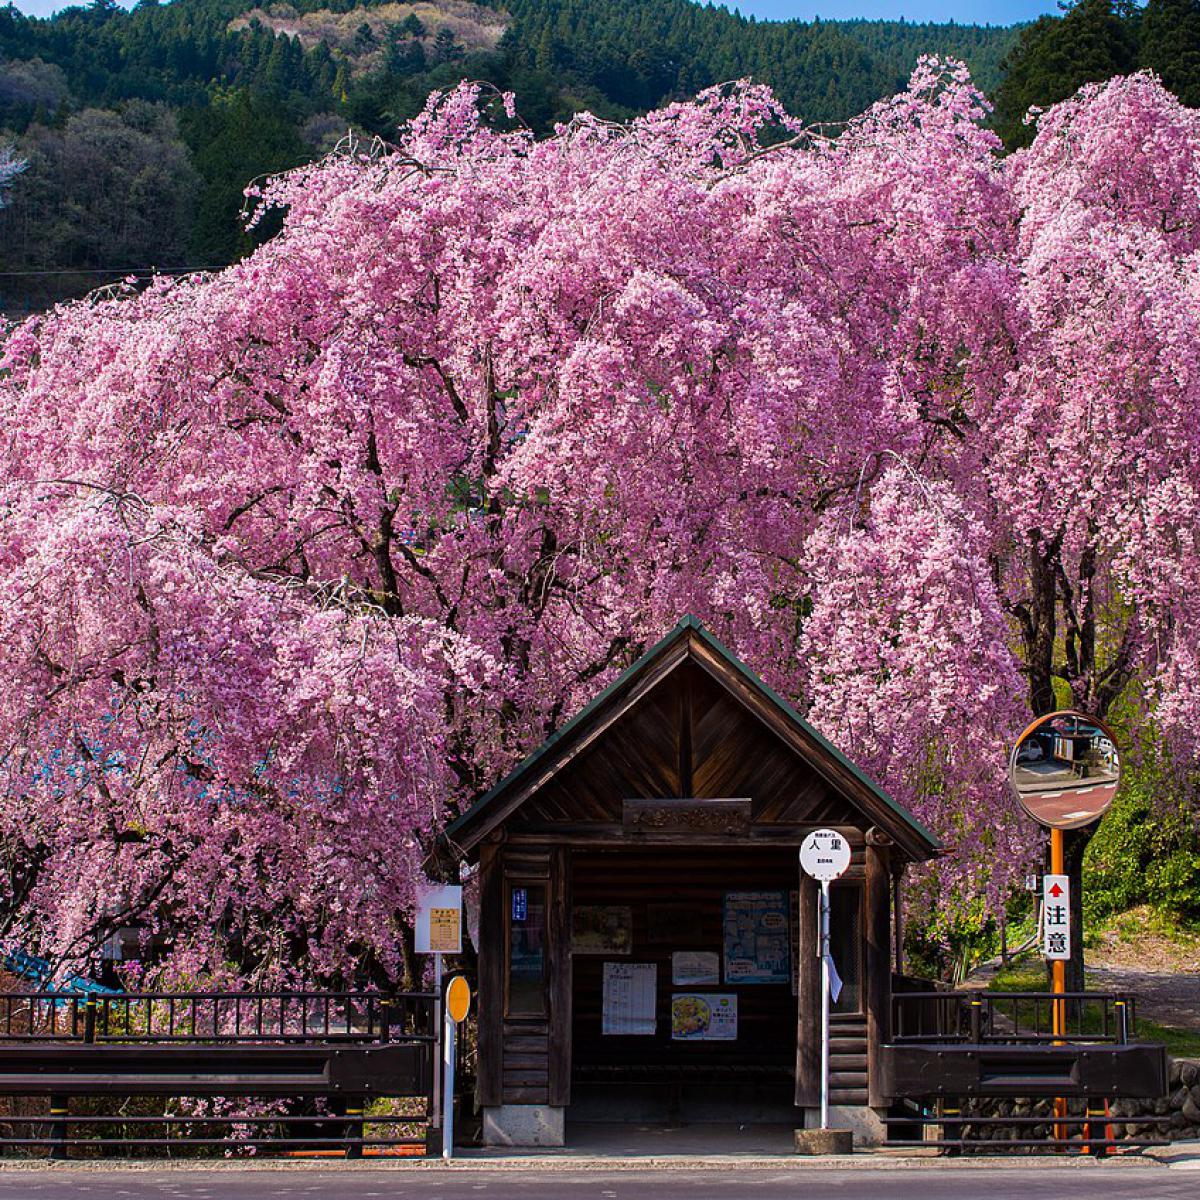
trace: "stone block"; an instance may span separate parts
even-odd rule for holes
[[[794,1130],[796,1153],[806,1155],[842,1155],[852,1153],[854,1140],[852,1129],[834,1129],[806,1128]]]
[[[834,1129],[851,1130],[855,1146],[872,1146],[879,1145],[886,1141],[887,1133],[879,1112],[867,1106],[851,1106],[831,1105],[828,1110],[829,1126]],[[820,1125],[820,1108],[805,1108],[804,1127],[808,1129],[818,1129]]]
[[[483,1109],[483,1142],[488,1146],[537,1147],[564,1146],[565,1110],[561,1107],[534,1105],[502,1105]]]

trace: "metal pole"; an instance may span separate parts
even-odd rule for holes
[[[1050,830],[1051,874],[1065,875],[1064,832],[1056,828]],[[1065,991],[1065,960],[1055,958],[1052,962],[1052,989],[1056,996],[1061,996]],[[1065,1002],[1057,998],[1053,1003],[1053,1032],[1056,1039],[1065,1035]],[[1079,931],[1071,931],[1074,936]]]
[[[453,1156],[454,1120],[454,1088],[456,1037],[456,1024],[447,1007],[444,1020],[443,1055],[444,1078],[443,1101],[444,1106],[442,1158],[449,1161]]]
[[[69,1114],[69,1097],[54,1094],[50,1099],[50,1113],[52,1117],[64,1118],[50,1124],[49,1132],[50,1146],[50,1159],[66,1159],[68,1155],[68,1149],[66,1143],[68,1136],[68,1127],[65,1119]]]
[[[820,932],[821,971],[821,1098],[820,1117],[822,1130],[828,1129],[828,1113],[830,1046],[829,1038],[830,1020],[829,935],[829,881],[821,881]]]
[[[1055,958],[1052,962],[1052,991],[1055,997],[1052,1002],[1052,1028],[1056,1045],[1062,1044],[1060,1039],[1064,1036],[1066,1023],[1065,1002],[1061,997],[1065,992],[1065,960]],[[1065,871],[1064,833],[1061,829],[1051,828],[1050,835],[1051,874],[1064,875]],[[1054,1102],[1054,1113],[1057,1118],[1064,1118],[1067,1114],[1067,1100],[1063,1097],[1055,1097]],[[1054,1130],[1055,1139],[1063,1139],[1067,1136],[1066,1127],[1056,1123]],[[1072,936],[1078,935],[1079,931],[1071,930]]]
[[[1129,1025],[1127,1005],[1125,999],[1116,999],[1114,1003],[1117,1019],[1117,1040],[1119,1045],[1127,1045],[1129,1038]]]
[[[433,1108],[431,1125],[435,1129],[440,1129],[442,1115],[441,1092],[441,1074],[436,1068],[437,1050],[441,1049],[444,1038],[442,984],[443,976],[442,957],[441,953],[434,953],[434,990],[436,995],[433,1014],[434,1020],[435,1052],[433,1077]]]

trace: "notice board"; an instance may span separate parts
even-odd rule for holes
[[[603,978],[602,1034],[613,1036],[653,1036],[656,1031],[656,1000],[657,968],[655,963],[631,963],[605,962]]]
[[[783,891],[726,892],[724,907],[724,979],[725,983],[754,984],[789,983],[791,966],[788,911],[789,901],[788,893]]]

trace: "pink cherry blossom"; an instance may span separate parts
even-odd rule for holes
[[[173,978],[397,978],[409,969],[404,935],[423,858],[439,828],[686,613],[693,613],[947,840],[935,881],[970,905],[995,907],[1039,854],[1039,838],[1003,787],[1003,750],[1031,712],[1053,704],[1052,679],[1100,716],[1122,696],[1188,760],[1200,707],[1198,579],[1200,120],[1145,75],[1090,88],[1042,116],[1033,147],[1007,159],[981,123],[987,107],[960,66],[923,60],[908,90],[830,135],[790,119],[762,87],[732,84],[622,127],[581,116],[541,143],[511,125],[512,101],[469,86],[433,100],[390,151],[344,153],[272,181],[252,199],[283,211],[283,232],[228,270],[65,306],[9,330],[0,349],[0,817],[2,938],[84,966],[112,927],[136,921],[170,939]]]

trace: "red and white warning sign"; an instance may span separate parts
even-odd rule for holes
[[[1068,875],[1048,874],[1043,876],[1042,896],[1043,956],[1049,960],[1066,960],[1071,958],[1070,883]]]

